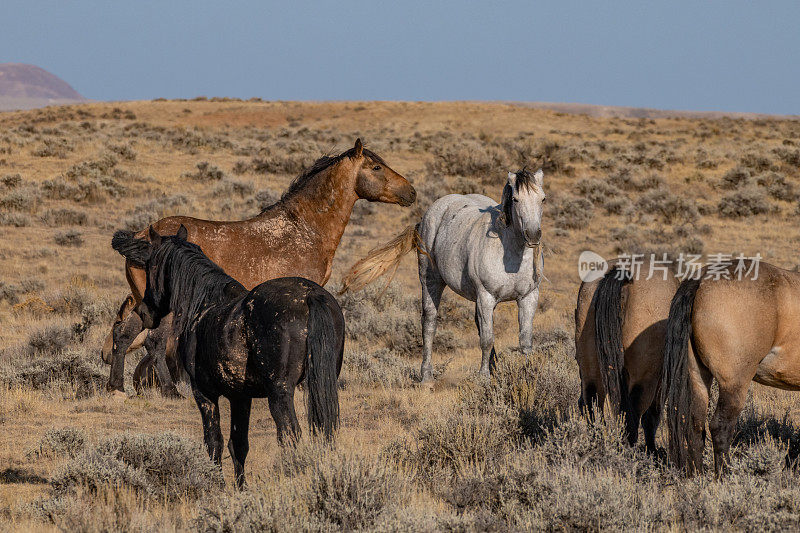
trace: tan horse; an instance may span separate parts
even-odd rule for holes
[[[164,218],[152,225],[160,235],[174,235],[182,224],[188,229],[188,241],[199,245],[208,257],[248,289],[270,279],[288,276],[300,276],[324,285],[330,277],[333,258],[357,199],[409,206],[415,201],[416,191],[405,178],[390,168],[380,156],[364,148],[359,138],[353,148],[335,157],[321,157],[311,168],[296,179],[278,202],[251,219],[239,221],[211,221],[182,216]],[[142,330],[139,318],[129,310],[142,299],[146,284],[145,270],[127,261],[125,271],[131,290],[132,301],[122,309],[102,352],[103,360],[112,364],[108,390],[123,390],[124,357],[130,344]],[[155,357],[158,374],[165,392],[170,392],[171,382],[165,391],[164,382],[171,380],[163,357]],[[153,350],[163,354],[169,335],[156,335]],[[135,237],[148,239],[147,229],[138,233]]]
[[[638,439],[638,430],[641,419],[647,450],[655,453],[655,436],[661,413],[659,389],[666,322],[671,300],[679,284],[672,266],[667,272],[656,271],[650,276],[650,261],[644,260],[637,275],[614,264],[602,279],[581,283],[575,313],[576,329],[575,334],[576,354],[581,380],[581,395],[579,406],[592,416],[595,403],[601,410],[606,398],[614,409],[625,416],[625,431],[629,444],[634,445]]]
[[[683,281],[672,302],[667,328],[664,362],[664,388],[669,434],[670,453],[676,467],[686,467],[689,474],[702,470],[706,420],[712,379],[716,379],[719,387],[719,397],[715,412],[709,423],[714,451],[715,471],[719,476],[724,470],[737,419],[745,403],[751,381],[786,390],[800,390],[800,273],[785,270],[762,262],[756,263],[744,260],[744,276],[737,263],[714,271],[724,273],[729,279],[709,277],[711,270],[704,270],[701,278]]]

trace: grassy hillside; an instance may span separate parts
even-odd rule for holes
[[[786,527],[800,519],[798,475],[782,468],[786,445],[800,451],[798,396],[756,385],[743,417],[731,477],[718,483],[709,478],[684,481],[663,464],[621,444],[614,420],[588,424],[573,412],[579,393],[573,339],[578,254],[589,248],[607,257],[620,252],[755,253],[784,268],[797,268],[800,243],[800,120],[593,118],[502,104],[452,103],[311,103],[196,100],[93,104],[0,114],[0,446],[0,521],[4,528],[95,530],[122,528],[127,530],[348,529],[587,529],[629,527]],[[219,219],[242,219],[277,199],[293,177],[320,155],[348,149],[357,136],[416,186],[419,200],[412,208],[358,202],[334,263],[333,289],[348,265],[416,220],[433,200],[450,192],[480,192],[499,200],[506,173],[546,157],[545,283],[535,323],[535,354],[527,361],[513,349],[517,343],[516,305],[498,306],[495,331],[501,361],[497,378],[487,385],[475,377],[480,357],[471,304],[446,292],[434,358],[439,378],[433,388],[416,384],[421,348],[416,263],[408,256],[384,295],[379,287],[341,298],[349,326],[341,393],[342,430],[333,449],[305,440],[297,450],[280,452],[265,400],[254,402],[247,467],[251,490],[241,495],[233,493],[230,457],[223,459],[226,490],[203,456],[200,417],[192,400],[168,401],[153,393],[119,402],[102,394],[108,368],[99,363],[99,349],[117,307],[127,293],[122,260],[108,245],[117,228],[139,229],[167,214]],[[142,354],[128,356],[129,375]],[[303,393],[297,397],[299,416],[304,418]],[[223,402],[223,432],[227,432],[227,403]]]

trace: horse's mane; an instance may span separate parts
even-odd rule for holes
[[[169,290],[170,308],[175,314],[174,330],[181,335],[189,323],[210,305],[226,301],[246,291],[240,283],[227,274],[204,254],[199,246],[174,236],[164,237],[161,244],[152,254],[151,263],[158,266],[158,291]]]
[[[316,160],[311,166],[292,181],[287,189],[282,195],[280,200],[275,205],[280,202],[295,195],[306,188],[312,180],[312,178],[321,172],[340,162],[345,158],[355,156],[355,148],[352,148],[336,156],[325,155]],[[385,161],[377,154],[367,149],[363,149],[363,155],[378,164],[386,165]],[[274,206],[267,206],[262,211],[262,213],[272,208]]]

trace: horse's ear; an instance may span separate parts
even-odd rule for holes
[[[517,175],[516,174],[512,172],[508,172],[508,178],[507,176],[508,183],[513,188],[516,182]]]
[[[544,170],[540,169],[534,174],[534,181],[537,186],[537,187],[541,188],[543,185],[543,171]]]
[[[354,151],[354,157],[357,158],[361,158],[363,154],[363,146],[362,142],[360,138],[357,138],[355,142]]]
[[[180,239],[184,241],[188,240],[188,231],[186,227],[182,224],[181,224],[177,232],[176,236]]]
[[[162,237],[151,225],[148,229],[148,235],[150,243],[154,246],[159,246],[161,243]]]

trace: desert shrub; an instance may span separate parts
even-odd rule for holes
[[[720,180],[720,187],[723,189],[732,190],[741,188],[746,186],[750,183],[751,174],[749,170],[739,167],[730,170],[724,174]]]
[[[51,484],[57,495],[82,488],[96,491],[105,486],[129,488],[144,496],[173,499],[182,498],[197,498],[210,491],[218,490],[224,485],[221,469],[209,459],[201,443],[169,432],[151,435],[130,433],[114,436],[104,440],[74,458],[52,475]]]
[[[400,358],[393,354],[391,350],[384,348],[370,352],[362,349],[355,350],[346,354],[344,375],[340,377],[340,385],[346,388],[352,383],[357,383],[363,386],[380,386],[389,388],[410,386],[415,375],[415,370],[412,364],[406,359]]]
[[[72,340],[72,328],[56,324],[52,324],[41,328],[33,330],[29,335],[27,343],[28,347],[33,354],[37,355],[50,352],[55,353],[62,352]]]
[[[39,352],[27,359],[17,359],[10,361],[5,361],[0,370],[0,382],[8,386],[25,386],[36,389],[48,389],[54,387],[68,387],[72,389],[77,397],[87,397],[102,389],[107,380],[107,369],[100,366],[97,356],[91,357],[81,352],[66,350],[58,352],[49,351]]]
[[[752,216],[760,214],[769,213],[772,209],[763,191],[755,188],[747,188],[727,195],[722,197],[718,203],[717,207],[719,215],[728,218],[739,218]]]
[[[31,218],[27,214],[21,213],[8,212],[0,213],[0,226],[26,227],[31,225]]]
[[[246,173],[250,170],[250,166],[247,161],[241,160],[237,160],[232,169],[232,172],[237,175],[241,175]]]
[[[216,197],[227,197],[235,195],[243,198],[253,193],[254,189],[253,185],[251,183],[235,180],[227,179],[223,179],[213,190],[211,194]]]
[[[633,205],[631,201],[626,196],[620,196],[618,197],[609,199],[604,203],[603,208],[607,214],[620,215],[628,214],[632,211]]]
[[[76,230],[68,230],[56,233],[54,237],[55,243],[60,246],[73,247],[81,247],[84,243],[82,233]]]
[[[506,154],[496,147],[478,141],[470,143],[463,143],[451,145],[438,146],[433,149],[434,161],[427,164],[428,174],[451,175],[489,179],[493,176],[504,175],[504,170],[507,166]]]
[[[71,166],[64,174],[65,178],[75,181],[79,180],[80,178],[97,179],[108,177],[117,164],[117,159],[112,153],[106,153],[101,158],[94,160],[84,161]]]
[[[40,218],[43,222],[49,226],[57,227],[58,226],[68,226],[72,225],[77,226],[83,226],[87,224],[88,218],[86,213],[68,208],[60,208],[56,209],[49,209],[42,214]]]
[[[39,203],[40,199],[39,192],[34,188],[30,187],[26,187],[13,190],[0,199],[0,209],[5,210],[34,212]]]
[[[800,168],[800,149],[793,150],[781,147],[773,150],[773,153],[783,162],[790,166]]]
[[[587,226],[593,217],[593,204],[585,198],[576,197],[568,194],[552,195],[546,205],[546,217],[553,220],[553,226],[557,229],[565,230],[572,229],[581,229]]]
[[[403,473],[393,464],[383,457],[367,457],[329,452],[324,458],[313,463],[309,470],[310,486],[305,498],[310,512],[324,522],[345,530],[361,530],[370,527],[387,507],[402,501],[407,489]]]
[[[0,183],[5,187],[9,189],[15,188],[21,185],[23,180],[21,176],[18,172],[17,174],[7,174],[0,178]]]
[[[254,157],[251,161],[250,166],[254,172],[262,174],[299,175],[314,162],[305,153],[297,152],[287,154],[280,156],[275,155],[268,157]]]
[[[769,195],[775,199],[790,202],[795,201],[800,197],[794,185],[786,181],[785,176],[776,172],[767,172],[757,176],[756,181],[759,186],[764,187]]]
[[[107,149],[111,152],[119,156],[123,159],[129,161],[134,161],[136,158],[136,152],[130,144],[107,144]]]
[[[63,288],[48,294],[45,298],[47,303],[55,313],[65,315],[77,313],[82,314],[87,307],[94,305],[97,299],[87,288],[74,283],[70,283]]]
[[[287,483],[278,483],[260,490],[235,493],[220,492],[202,502],[191,525],[193,530],[211,533],[304,531],[321,530],[321,524],[313,520],[304,502],[298,494],[299,490]]]
[[[281,194],[271,189],[261,189],[255,194],[253,199],[257,207],[262,211],[268,207],[273,205],[280,200]]]
[[[740,158],[740,162],[742,166],[756,172],[763,172],[771,169],[772,165],[772,160],[766,156],[754,153],[747,153]]]
[[[143,204],[137,205],[133,210],[129,210],[126,217],[122,219],[122,226],[126,229],[134,231],[138,231],[147,228],[147,226],[168,214],[173,214],[169,212],[177,207],[188,204],[188,199],[182,195],[170,195],[155,199]]]
[[[74,457],[80,453],[87,447],[88,437],[83,429],[72,427],[64,427],[62,428],[51,428],[46,431],[34,448],[28,451],[27,455],[37,457],[64,457],[62,456]]]
[[[181,174],[181,178],[192,179],[198,181],[215,181],[222,180],[224,176],[224,172],[215,166],[204,161],[204,162],[197,163],[195,172],[185,172]]]
[[[39,147],[32,151],[32,155],[39,157],[54,157],[63,159],[67,157],[68,153],[74,150],[74,148],[70,142],[65,139],[45,139]]]
[[[608,201],[618,198],[623,194],[621,190],[607,181],[598,179],[582,178],[575,184],[575,192],[579,195],[585,198],[597,206],[605,206]]]
[[[657,216],[664,222],[669,224],[674,223],[695,223],[699,217],[699,213],[694,201],[677,195],[666,189],[655,189],[647,192],[640,196],[636,203],[636,208],[641,212]]]

